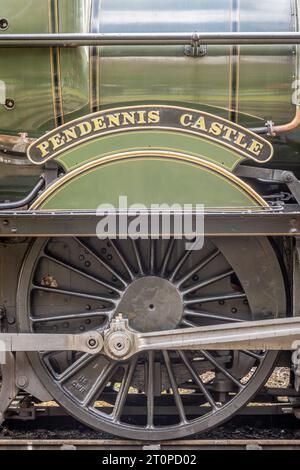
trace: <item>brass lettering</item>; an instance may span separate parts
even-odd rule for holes
[[[236,145],[241,147],[242,148],[247,148],[247,142],[245,140],[246,135],[241,132],[238,132],[238,135],[236,139],[235,138],[235,143]]]
[[[52,150],[55,150],[59,148],[65,144],[65,138],[59,134],[55,134],[55,135],[49,138],[49,141],[52,145]]]
[[[156,124],[160,122],[160,112],[158,109],[157,111],[153,110],[154,111],[150,111],[148,115],[148,123],[151,124]]]
[[[126,125],[130,124],[135,125],[135,111],[131,112],[124,112],[123,115],[123,125]]]
[[[107,115],[108,125],[109,128],[116,127],[120,127],[120,113],[115,113],[117,114],[109,114]]]
[[[231,142],[232,142],[233,138],[237,133],[237,131],[232,128],[228,127],[229,126],[224,126],[223,130],[226,132],[223,134],[223,138],[228,141]]]
[[[96,132],[101,130],[107,128],[107,126],[105,122],[104,123],[104,118],[105,117],[101,116],[100,117],[92,119],[94,126],[94,131]]]
[[[87,121],[85,121],[77,125],[78,129],[79,128],[81,134],[80,137],[82,137],[91,133],[92,133],[92,125]]]
[[[187,127],[191,126],[192,122],[192,117],[194,117],[190,114],[183,114],[180,119],[180,122],[182,126]]]
[[[41,153],[41,157],[44,158],[50,153],[48,150],[49,146],[49,142],[47,141],[46,141],[42,142],[43,143],[37,145],[37,147],[40,151]]]
[[[201,130],[207,132],[206,124],[205,119],[203,116],[199,116],[201,117],[192,125],[192,128]]]
[[[264,140],[243,128],[218,117],[199,111],[184,108],[160,107],[155,105],[151,108],[146,105],[142,107],[136,106],[107,111],[84,117],[70,124],[70,128],[66,125],[54,130],[45,137],[40,139],[32,148],[32,156],[30,150],[28,155],[37,161],[54,157],[63,148],[69,148],[73,142],[79,144],[92,137],[102,133],[105,135],[111,128],[129,131],[131,127],[150,127],[156,124],[161,124],[165,128],[173,127],[175,131],[184,131],[193,130],[208,139],[218,141],[220,145],[229,147],[228,141],[238,154],[247,154],[249,158],[262,157],[269,153],[267,144]]]
[[[143,124],[147,124],[145,117],[146,113],[146,111],[137,111],[138,117],[138,124],[142,125]]]
[[[263,148],[263,144],[258,142],[257,140],[253,139],[251,144],[248,150],[250,152],[257,156],[259,156]]]
[[[77,139],[77,135],[76,131],[75,126],[73,126],[69,128],[64,130],[63,133],[65,137],[66,142],[68,143],[72,141]]]
[[[220,136],[222,132],[224,125],[220,123],[216,122],[213,122],[210,127],[209,133],[210,133],[216,136]]]

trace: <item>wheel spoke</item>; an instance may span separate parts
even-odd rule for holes
[[[232,275],[235,272],[232,270],[230,270],[216,276],[214,276],[208,279],[191,286],[182,291],[182,294],[185,295],[189,294],[200,289],[224,279]]]
[[[70,291],[63,289],[59,289],[48,287],[33,284],[32,287],[33,290],[37,290],[55,294],[72,296],[81,298],[90,299],[102,302],[107,302],[115,305],[117,304],[117,300],[107,297],[103,296],[99,296],[87,293],[80,292],[76,291]]]
[[[193,252],[193,250],[192,249],[185,251],[185,252],[182,256],[169,276],[169,281],[173,282],[176,276],[180,269],[188,259],[189,257]]]
[[[244,299],[248,298],[247,297],[245,293],[233,293],[229,294],[225,294],[219,295],[213,296],[215,295],[204,297],[200,297],[188,299],[184,300],[184,305],[189,305],[201,303],[217,302],[229,300]]]
[[[239,380],[235,378],[232,374],[228,372],[228,370],[224,367],[216,360],[215,360],[213,356],[206,351],[200,350],[201,354],[212,364],[220,371],[230,380],[240,389],[243,389],[244,387],[240,382]]]
[[[95,382],[91,387],[89,391],[85,397],[82,403],[84,407],[86,407],[90,405],[102,392],[116,368],[116,364],[112,362],[109,362],[103,369]]]
[[[126,280],[109,265],[98,255],[94,252],[92,248],[90,247],[80,239],[76,237],[76,240],[83,248],[89,252],[92,257],[108,271],[115,277],[116,277],[126,288],[128,284],[127,284]]]
[[[196,383],[202,392],[205,397],[212,407],[214,411],[215,410],[219,409],[219,408],[217,404],[210,393],[205,386],[203,382],[197,372],[191,360],[189,359],[184,351],[178,351],[179,355],[181,358],[183,362],[189,371],[193,379]]]
[[[131,239],[132,241],[133,248],[134,252],[138,267],[139,271],[139,272],[141,275],[144,274],[144,270],[142,261],[141,257],[137,243],[137,240]]]
[[[256,359],[260,362],[261,362],[265,355],[266,354],[259,354],[252,351],[246,350],[241,350],[240,352],[255,359]]]
[[[203,269],[205,267],[211,262],[220,254],[220,250],[216,250],[205,259],[203,260],[196,266],[184,276],[178,280],[177,279],[176,286],[179,287],[183,284],[191,277],[199,271]]]
[[[113,314],[114,310],[102,310],[104,311],[98,310],[100,311],[90,312],[85,312],[70,314],[61,315],[53,316],[49,316],[40,318],[36,317],[30,317],[30,320],[34,323],[43,323],[55,321],[59,322],[62,321],[67,321],[81,319],[97,318],[98,317],[104,316],[108,317]]]
[[[56,377],[56,381],[61,385],[67,380],[82,369],[84,367],[94,358],[94,356],[88,353],[86,353],[82,356],[66,369],[63,373]]]
[[[155,264],[156,246],[155,239],[151,238],[150,239],[150,273],[153,274],[154,274],[155,270]]]
[[[197,327],[198,325],[186,319],[182,319],[181,323],[179,324],[181,325],[191,327]]]
[[[187,424],[187,421],[182,400],[179,393],[178,388],[176,381],[175,376],[173,372],[171,361],[168,351],[163,351],[163,356],[167,371],[170,381],[176,406],[178,410],[180,418],[180,424],[182,425]]]
[[[199,319],[202,318],[214,320],[219,321],[240,322],[244,322],[245,320],[238,318],[229,317],[229,316],[218,315],[211,312],[199,311],[201,312],[191,310],[189,309],[185,309],[184,312],[184,316],[194,317]]]
[[[117,245],[113,240],[110,240],[110,242],[115,252],[119,258],[121,262],[125,268],[130,277],[131,281],[133,281],[135,277],[129,264],[125,258],[121,251]]]
[[[124,375],[120,389],[118,393],[113,412],[111,417],[113,422],[115,423],[120,421],[123,411],[127,398],[129,389],[131,384],[136,367],[137,361],[137,356],[130,363],[130,364],[126,366]]]
[[[105,282],[100,279],[88,274],[80,269],[75,267],[72,265],[61,260],[57,258],[44,253],[43,256],[46,259],[79,275],[83,277],[104,287],[109,290],[113,290],[115,292],[120,296],[122,294],[122,290],[117,289],[116,287],[111,284]]]
[[[163,261],[160,274],[162,278],[163,277],[165,276],[168,265],[169,262],[172,254],[175,242],[175,240],[173,237],[169,242],[167,250],[165,255]]]
[[[154,351],[150,351],[148,354],[148,368],[147,389],[147,426],[148,428],[152,428],[154,423],[154,359],[155,355]]]

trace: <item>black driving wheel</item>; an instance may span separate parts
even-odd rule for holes
[[[200,251],[185,250],[185,240],[99,240],[95,238],[55,238],[35,241],[27,254],[20,277],[17,302],[19,330],[23,332],[50,333],[78,333],[93,330],[103,331],[117,314],[127,317],[132,328],[144,332],[264,319],[285,315],[286,304],[284,284],[278,261],[269,241],[265,238],[208,238]],[[265,382],[272,371],[276,357],[276,352],[250,351],[160,351],[141,353],[126,361],[112,360],[101,354],[94,356],[76,352],[33,353],[29,355],[35,372],[54,398],[75,417],[91,427],[122,437],[151,440],[179,438],[216,427],[236,413],[249,402]]]

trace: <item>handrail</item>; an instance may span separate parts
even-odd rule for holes
[[[186,45],[190,44],[223,45],[233,45],[286,44],[300,44],[300,32],[241,32],[233,33],[229,32],[219,33],[179,32],[177,33],[72,33],[46,34],[0,34],[0,47],[52,47],[56,46],[65,47],[92,46],[148,45]]]

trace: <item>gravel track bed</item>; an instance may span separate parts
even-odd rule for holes
[[[273,417],[236,417],[228,423],[215,430],[199,435],[192,436],[191,439],[300,439],[300,421],[291,416]],[[5,424],[0,430],[0,439],[89,439],[93,440],[100,439],[120,439],[107,434],[94,431],[84,426],[70,418],[46,418],[33,422],[20,422],[12,421]]]

